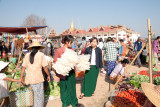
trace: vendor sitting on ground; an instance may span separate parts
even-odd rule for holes
[[[116,66],[109,77],[109,79],[113,81],[117,81],[120,76],[124,73],[124,68],[126,65],[127,64],[130,62],[126,59],[123,59],[120,63],[116,65]]]

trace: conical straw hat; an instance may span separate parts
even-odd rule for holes
[[[157,86],[153,84],[144,82],[141,84],[142,88],[143,91],[147,97],[156,107],[160,107],[160,86]]]
[[[31,50],[32,50],[33,47],[40,47],[40,49],[42,49],[46,48],[39,43],[41,42],[35,41],[26,49]]]

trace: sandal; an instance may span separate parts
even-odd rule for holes
[[[80,99],[82,99],[84,96],[84,94],[81,94],[79,98]]]

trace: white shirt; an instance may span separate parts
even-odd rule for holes
[[[2,73],[0,73],[0,99],[3,98],[8,97],[9,90],[8,87],[7,81],[6,81],[3,79],[7,77],[6,74]]]
[[[143,55],[147,56],[147,50],[145,48],[143,51]]]
[[[92,50],[91,60],[91,64],[89,65],[96,65],[96,58],[95,49]]]
[[[100,43],[96,46],[99,47],[102,51],[103,46],[103,42],[98,42]]]
[[[124,68],[120,62],[117,66],[116,64],[116,66],[110,75],[112,77],[114,77],[120,74],[121,76],[124,72]]]

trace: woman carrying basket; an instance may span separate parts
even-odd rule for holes
[[[62,107],[69,107],[67,106],[72,105],[72,107],[79,107],[80,105],[78,104],[78,100],[76,96],[76,86],[75,71],[73,70],[71,70],[68,76],[64,76],[60,74],[57,73],[55,69],[55,71],[58,78],[59,76],[60,80],[60,95],[62,103]],[[56,63],[59,58],[62,58],[62,56],[67,48],[71,49],[73,42],[74,38],[72,37],[74,36],[68,35],[66,36],[65,36],[63,40],[62,40],[64,44],[64,46],[56,50],[54,58],[54,63]]]
[[[45,55],[38,50],[42,49],[46,48],[45,47],[41,45],[40,44],[40,43],[36,41],[34,42],[29,46],[31,47],[28,47],[28,50],[32,50],[31,52],[26,54],[24,60],[23,60],[21,76],[21,81],[23,81],[23,77],[25,72],[25,69],[28,68],[27,72],[26,70],[25,82],[26,84],[30,84],[31,88],[33,89],[34,95],[34,107],[44,107],[44,85],[43,87],[44,78],[42,72],[42,66],[44,70],[48,76],[47,79],[49,83],[50,81],[50,77],[47,67],[47,62],[45,58]]]

